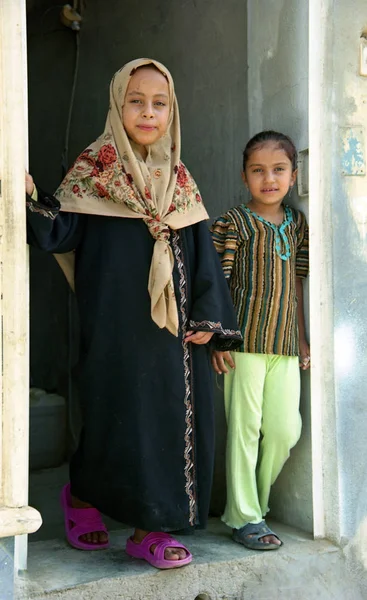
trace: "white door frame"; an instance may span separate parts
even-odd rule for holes
[[[336,433],[335,384],[334,377],[334,323],[333,306],[331,180],[332,171],[330,145],[332,138],[332,88],[327,70],[328,64],[328,52],[331,48],[333,0],[309,0],[309,189],[310,253],[310,331],[312,360],[311,381],[312,466],[313,504],[314,535],[317,538],[326,537],[340,544],[340,511],[338,463]]]
[[[25,569],[27,560],[27,534],[36,531],[42,523],[40,513],[28,506],[28,451],[29,429],[29,298],[28,253],[26,242],[25,192],[24,174],[27,163],[27,80],[26,57],[26,0],[0,0],[0,171],[1,185],[0,208],[0,294],[2,354],[1,359],[0,432],[0,537],[16,536],[14,562],[16,570]]]

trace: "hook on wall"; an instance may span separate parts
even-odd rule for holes
[[[74,8],[69,4],[63,5],[60,15],[61,22],[67,27],[68,27],[75,31],[80,31],[81,24],[82,20],[82,16],[76,9],[78,6],[78,0],[74,0]]]

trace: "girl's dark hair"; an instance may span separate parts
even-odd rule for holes
[[[252,152],[256,149],[260,148],[270,142],[275,142],[278,146],[278,147],[284,151],[291,162],[293,171],[297,169],[297,150],[291,138],[281,133],[269,129],[268,131],[264,131],[257,134],[249,140],[243,152],[243,169],[245,172],[246,165]]]

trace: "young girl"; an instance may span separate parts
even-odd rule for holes
[[[81,342],[79,392],[84,414],[84,426],[78,449],[70,464],[70,484],[64,487],[62,497],[67,539],[76,548],[90,550],[108,548],[108,535],[99,511],[136,529],[125,547],[129,555],[146,560],[158,568],[182,567],[192,559],[188,550],[169,535],[170,531],[205,525],[209,506],[213,456],[213,408],[208,341],[219,347],[236,347],[241,339],[226,282],[205,221],[208,217],[195,182],[180,160],[180,128],[178,108],[172,79],[167,69],[155,60],[141,59],[125,65],[111,80],[110,105],[104,133],[80,155],[55,194],[56,198],[35,187],[30,176],[26,177],[29,243],[50,253],[70,253],[58,258],[75,289],[80,316]]]
[[[302,369],[308,369],[310,360],[309,349],[305,336],[302,290],[302,280],[308,274],[308,229],[305,217],[301,212],[287,205],[286,200],[296,180],[297,153],[294,144],[287,136],[271,131],[265,131],[255,136],[248,142],[243,155],[243,180],[250,193],[250,201],[232,209],[213,223],[212,234],[232,296],[244,341],[236,353],[214,351],[212,361],[216,373],[225,373],[225,404],[228,429],[227,454],[227,503],[222,520],[233,529],[233,539],[251,549],[267,550],[280,548],[281,542],[265,523],[270,490],[301,433],[301,420],[299,412],[300,384],[299,359]]]

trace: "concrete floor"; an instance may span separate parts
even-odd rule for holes
[[[162,573],[142,561],[130,559],[123,550],[130,530],[112,531],[111,536],[111,549],[101,552],[81,552],[68,547],[65,541],[60,539],[47,541],[31,542],[29,546],[29,572],[17,580],[17,600],[118,600],[195,600],[201,597],[206,600],[263,600],[267,599],[306,600],[364,600],[357,589],[348,581],[342,551],[326,541],[312,541],[308,535],[277,524],[276,529],[284,541],[284,546],[276,552],[252,552],[231,541],[228,529],[217,519],[211,521],[208,530],[182,539],[194,554],[194,563],[184,568]]]
[[[29,538],[29,570],[17,578],[15,600],[243,600],[317,600],[366,600],[366,596],[349,580],[342,551],[327,541],[313,541],[311,536],[282,525],[272,524],[284,542],[284,546],[276,552],[251,552],[231,540],[229,529],[217,519],[212,519],[207,530],[181,538],[194,554],[194,562],[185,568],[162,572],[143,562],[129,558],[124,551],[126,540],[132,531],[110,521],[111,547],[108,551],[96,552],[80,552],[69,547],[64,538],[62,516],[58,500],[61,485],[67,480],[67,467],[33,474],[31,478],[31,504],[40,510],[45,522],[40,531]]]

